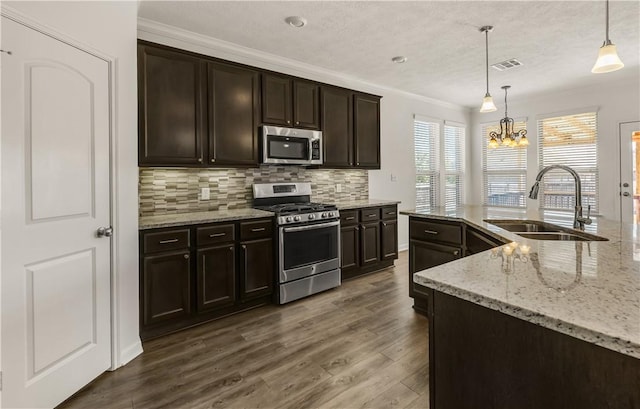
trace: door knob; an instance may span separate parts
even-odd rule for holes
[[[110,225],[109,227],[102,227],[98,228],[96,233],[98,238],[105,237],[111,237],[113,234],[113,229]]]
[[[623,192],[622,195],[626,197],[630,196],[630,193],[628,192]]]

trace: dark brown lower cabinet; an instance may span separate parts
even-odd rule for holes
[[[140,335],[143,340],[149,339],[271,302],[274,280],[273,218],[233,222],[226,222],[146,230],[140,232]]]
[[[397,205],[391,206],[341,210],[341,262],[342,278],[346,279],[386,268],[393,265],[394,260],[398,258],[397,241]]]
[[[380,259],[380,230],[378,221],[373,223],[361,224],[360,229],[362,257],[361,266],[365,267],[373,264],[377,264]]]
[[[563,409],[567,408],[596,409],[606,408],[627,409],[640,409],[640,359],[617,352],[447,294],[421,287],[421,291],[429,293],[429,389],[430,407],[440,409],[482,408],[487,409]]]
[[[409,217],[409,294],[414,300],[414,310],[426,315],[428,311],[428,294],[420,290],[413,282],[413,274],[417,272],[462,258],[510,242],[505,239],[500,240],[462,222],[421,217]]]
[[[395,259],[398,258],[398,241],[397,224],[397,220],[384,220],[380,222],[381,226],[381,260]]]
[[[227,244],[214,247],[197,250],[197,274],[198,278],[197,289],[197,307],[199,312],[206,311],[233,304],[236,298],[236,259],[235,244],[232,242]]]
[[[270,237],[265,239],[243,242],[241,244],[242,281],[240,298],[244,300],[252,298],[271,294],[273,289],[274,277],[273,241]]]
[[[189,250],[185,250],[143,257],[143,264],[142,278],[143,296],[142,303],[144,310],[143,319],[145,326],[172,319],[178,319],[189,315],[191,311],[190,289],[191,285],[191,263]]]
[[[341,267],[344,272],[358,267],[359,263],[360,241],[360,237],[359,232],[360,228],[358,224],[341,227]]]

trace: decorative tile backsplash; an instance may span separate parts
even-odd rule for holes
[[[290,181],[299,182],[312,182],[312,201],[328,203],[349,200],[363,200],[368,198],[368,170],[335,170],[313,169],[291,166],[262,166],[258,168],[240,169],[203,169],[139,168],[139,216],[148,216],[162,214],[217,210],[249,208],[253,199],[252,188],[253,183],[284,182]],[[205,187],[210,187],[210,200],[199,200],[200,190]],[[336,192],[336,184],[341,184],[342,192]]]

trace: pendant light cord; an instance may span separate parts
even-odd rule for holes
[[[488,69],[488,30],[489,29],[485,30],[486,46],[485,51],[486,49],[486,94],[489,95],[489,92]]]
[[[609,34],[609,0],[606,0],[606,38],[605,45],[607,45],[610,43]]]
[[[508,88],[505,88],[505,118],[508,118],[508,114],[507,111],[508,113],[507,100],[507,94]]]

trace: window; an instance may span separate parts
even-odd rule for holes
[[[465,130],[464,125],[448,121],[444,122],[416,116],[414,122],[416,181],[416,210],[427,210],[444,205],[448,210],[463,204],[464,180],[464,150]]]
[[[416,177],[416,210],[429,210],[433,207],[438,206],[439,200],[440,177],[439,172],[439,152],[440,148],[439,143],[440,127],[440,123],[416,118],[414,121],[415,157]]]
[[[499,124],[482,124],[483,146],[483,204],[489,206],[495,206],[525,208],[527,195],[526,190],[527,148],[516,148],[501,146],[494,149],[488,149],[489,132],[500,132]],[[519,120],[514,123],[515,130],[526,129],[526,120]]]
[[[540,143],[539,157],[540,168],[555,164],[561,164],[571,167],[579,174],[582,184],[582,204],[586,211],[587,206],[591,204],[591,211],[596,214],[598,210],[597,192],[598,188],[597,150],[597,114],[593,112],[555,117],[549,117],[538,120],[538,135]],[[568,210],[573,211],[575,206],[574,185],[574,178],[564,170],[552,170],[545,175],[540,186],[539,200],[541,209],[548,210]]]
[[[446,209],[454,209],[462,204],[462,195],[464,191],[464,149],[465,129],[463,125],[459,124],[453,124],[445,121],[444,130],[445,185],[445,204]]]

